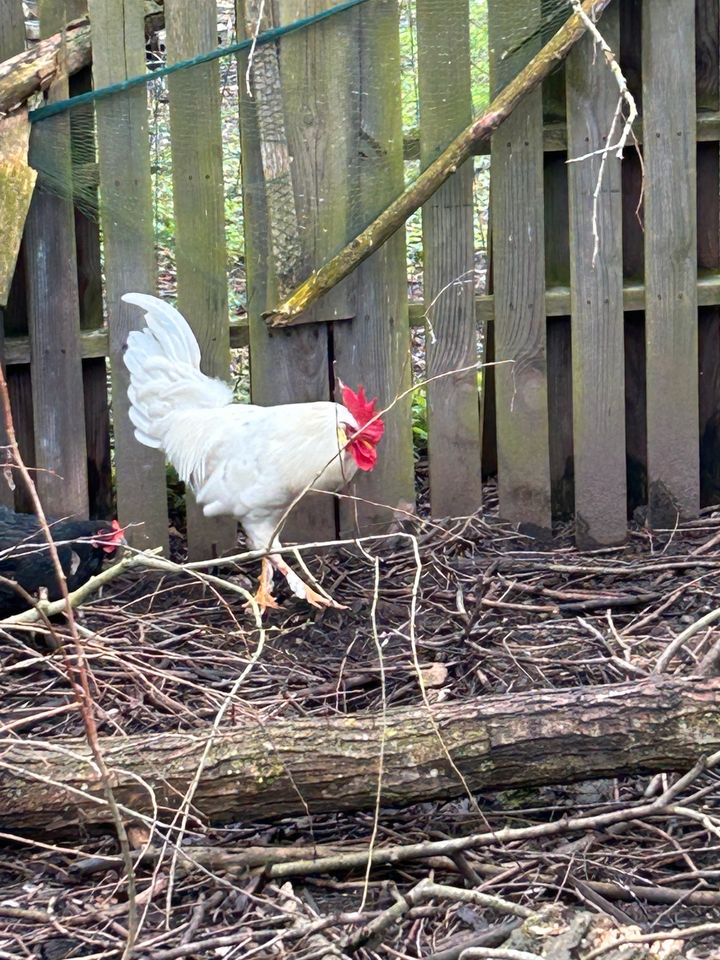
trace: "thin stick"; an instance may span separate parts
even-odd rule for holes
[[[455,902],[470,903],[486,909],[491,909],[525,919],[532,915],[532,911],[520,905],[496,896],[469,889],[465,889],[444,884],[438,884],[427,878],[420,881],[409,891],[400,897],[395,903],[353,934],[346,943],[346,949],[353,953],[365,944],[373,945],[380,935],[400,919],[414,906],[425,901],[435,899],[448,899]]]
[[[373,599],[371,609],[371,622],[373,638],[378,656],[381,692],[381,716],[382,728],[378,760],[377,788],[373,816],[373,825],[369,845],[369,851],[360,906],[358,912],[365,911],[368,895],[371,870],[371,858],[376,842],[380,819],[387,727],[387,700],[385,667],[383,651],[378,631],[377,616],[377,606],[379,598],[380,578],[380,557],[372,557],[361,547],[363,554],[373,562],[374,572]]]
[[[58,639],[58,645],[64,656],[67,679],[78,703],[88,743],[99,772],[103,790],[117,834],[127,878],[128,912],[128,934],[122,956],[124,960],[131,955],[138,933],[138,920],[135,877],[129,842],[125,826],[112,790],[110,774],[100,747],[92,697],[90,690],[87,665],[69,597],[67,584],[56,546],[34,483],[20,453],[15,431],[8,388],[4,370],[0,363],[0,398],[7,437],[12,459],[23,479],[48,547],[49,553],[66,607],[65,612],[76,658],[76,666],[66,655],[65,645]]]
[[[674,638],[658,659],[655,667],[652,673],[659,674],[664,673],[669,663],[675,655],[685,644],[689,640],[697,633],[709,626],[720,618],[720,608],[716,608],[703,616],[689,626]]]

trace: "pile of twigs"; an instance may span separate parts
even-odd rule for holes
[[[635,530],[626,547],[579,554],[564,536],[542,547],[487,517],[438,525],[410,519],[394,538],[338,547],[308,561],[316,577],[348,610],[314,615],[292,598],[265,619],[262,653],[257,657],[260,631],[238,588],[251,588],[252,563],[220,572],[234,577],[235,591],[188,574],[136,569],[111,582],[79,615],[99,732],[106,736],[163,730],[193,730],[211,724],[244,671],[222,723],[239,726],[245,718],[326,716],[420,703],[418,667],[430,700],[457,700],[517,690],[602,684],[645,677],[659,668],[671,674],[714,673],[720,650],[710,613],[720,606],[720,512],[670,531]],[[687,777],[628,778],[552,788],[506,791],[458,801],[360,813],[201,829],[195,824],[183,838],[132,832],[140,923],[132,955],[163,960],[182,957],[430,957],[439,960],[477,956],[547,956],[548,928],[567,939],[568,958],[632,957],[718,956],[720,939],[718,774],[699,766]],[[6,837],[0,855],[0,957],[120,957],[128,940],[129,902],[116,839],[98,834],[73,841]],[[67,661],[55,652],[67,628],[35,623],[0,631],[3,739],[82,734],[82,718],[65,677]],[[461,851],[450,840],[461,836],[476,837]],[[645,937],[622,952],[613,941]],[[366,855],[374,832],[375,857],[370,871]],[[573,818],[572,830],[556,829],[565,818]]]

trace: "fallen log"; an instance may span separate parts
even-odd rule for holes
[[[0,64],[0,114],[9,112],[17,106],[24,103],[36,92],[48,89],[58,74],[73,75],[91,63],[92,56],[91,39],[91,28],[87,17],[70,22],[63,30],[35,44],[29,49]],[[145,7],[146,36],[163,27],[163,9],[161,3],[146,0]]]
[[[383,803],[406,803],[460,796],[464,789],[447,757],[446,748],[471,790],[560,783],[632,773],[688,769],[700,756],[720,750],[720,679],[677,679],[659,676],[633,683],[493,696],[467,702],[388,710],[385,732]],[[101,739],[100,745],[112,774],[115,797],[127,817],[152,816],[153,802],[147,786],[153,790],[160,821],[168,822],[202,765],[192,803],[193,814],[214,822],[366,808],[374,805],[380,744],[383,731],[382,717],[375,714],[256,722],[244,718],[240,727],[218,731],[208,746],[209,732],[154,733]],[[67,831],[87,823],[106,823],[109,818],[100,781],[87,745],[82,739],[26,740],[6,738],[0,753],[0,820],[6,830]]]

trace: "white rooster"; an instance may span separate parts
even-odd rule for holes
[[[200,372],[200,349],[188,323],[176,309],[154,296],[128,292],[121,299],[145,309],[146,329],[130,333],[123,361],[130,372],[130,416],[138,441],[150,447],[162,449],[181,477],[192,489],[206,516],[231,515],[240,521],[252,549],[276,551],[281,545],[276,532],[291,504],[308,489],[336,492],[351,480],[357,469],[372,470],[377,460],[376,448],[385,427],[375,412],[375,401],[367,401],[362,387],[355,393],[343,385],[343,405],[326,401],[265,407],[234,403],[231,385]],[[273,567],[282,573],[294,594],[317,607],[341,607],[332,598],[318,593],[296,575],[276,552],[264,558],[256,599],[262,609],[278,606],[272,595]]]

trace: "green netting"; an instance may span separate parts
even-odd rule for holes
[[[490,85],[487,0],[468,0],[466,16],[460,16],[451,43],[446,32],[435,41],[422,28],[422,18],[445,10],[446,0],[354,0],[339,4],[270,0],[263,6],[266,19],[256,39],[251,68],[246,78],[249,11],[238,25],[233,8],[220,2],[219,46],[213,53],[223,140],[222,175],[232,310],[244,305],[245,206],[263,207],[267,216],[267,251],[280,292],[289,290],[366,226],[422,170],[420,133],[448,110],[446,91],[418,83],[422,63],[457,57],[460,71],[467,72],[462,50],[469,46],[469,119],[489,105]],[[85,215],[97,219],[101,198],[104,216],[121,223],[127,216],[124,196],[109,183],[98,183],[95,113],[100,95],[106,103],[139,83],[146,86],[148,107],[148,156],[152,172],[153,221],[160,272],[171,285],[175,253],[174,204],[172,178],[173,155],[193,146],[171,128],[172,72],[188,77],[182,87],[183,109],[201,115],[209,108],[206,83],[207,64],[195,60],[168,66],[163,35],[148,47],[148,73],[117,86],[80,95],[69,102],[42,106],[31,114],[35,131],[30,161],[40,173],[40,187],[70,198]],[[572,12],[568,0],[494,0],[492,30],[496,83],[507,82]],[[476,161],[476,248],[482,251],[486,241],[487,161]],[[419,214],[408,223],[410,277],[420,293]],[[104,126],[105,149],[113,151],[113,131]],[[127,129],[119,124],[116,136],[124,141]],[[436,154],[450,141],[434,144]]]

